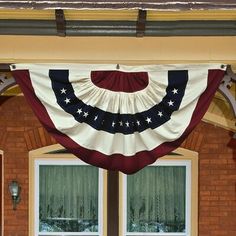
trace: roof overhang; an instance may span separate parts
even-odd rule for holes
[[[0,8],[27,9],[54,9],[58,8],[63,9],[135,9],[158,10],[187,10],[218,9],[236,9],[236,0],[204,0],[198,1],[180,0],[176,1],[154,0],[148,0],[138,1],[130,0],[126,1],[114,0],[105,0],[101,1],[91,0],[84,1],[76,0],[60,0],[52,0],[48,1],[42,0],[29,1],[25,0],[12,0],[8,1],[0,1]]]

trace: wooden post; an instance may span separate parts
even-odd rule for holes
[[[119,172],[117,171],[108,171],[108,186],[107,197],[108,201],[107,214],[107,220],[108,218],[107,227],[107,236],[119,236]]]

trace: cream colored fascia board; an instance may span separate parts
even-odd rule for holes
[[[66,21],[67,20],[119,20],[117,21],[128,20],[134,21],[137,19],[138,11],[139,10],[69,10],[65,9],[64,12]],[[19,9],[0,9],[0,19],[18,19],[39,20],[55,20],[55,11],[53,10],[39,10]]]
[[[181,11],[161,11],[147,10],[147,20],[152,21],[165,21],[188,20],[236,20],[236,10],[203,10]],[[135,21],[137,20],[138,10],[64,10],[66,20],[102,20]],[[0,9],[0,19],[19,19],[42,20],[55,20],[55,14],[54,10],[41,10],[19,9]]]
[[[65,10],[64,12],[66,20],[93,20],[116,21],[135,21],[137,20],[138,10],[76,10],[71,11],[69,10]]]
[[[0,9],[0,19],[16,19],[23,20],[21,19],[38,20],[42,20],[55,19],[55,12],[52,10],[38,10],[20,9]]]
[[[236,18],[236,11],[234,10],[193,10],[191,11],[163,11],[165,12],[159,11],[148,11],[148,15],[147,19],[152,21],[159,20],[168,21],[187,20],[235,20]]]

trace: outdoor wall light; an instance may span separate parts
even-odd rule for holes
[[[14,180],[9,184],[9,190],[11,194],[13,205],[13,210],[17,210],[16,209],[17,204],[20,202],[20,196],[21,188],[18,182]]]

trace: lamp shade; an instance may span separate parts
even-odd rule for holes
[[[10,192],[12,197],[16,197],[19,196],[20,188],[20,187],[17,181],[12,181],[9,186],[9,190]]]

